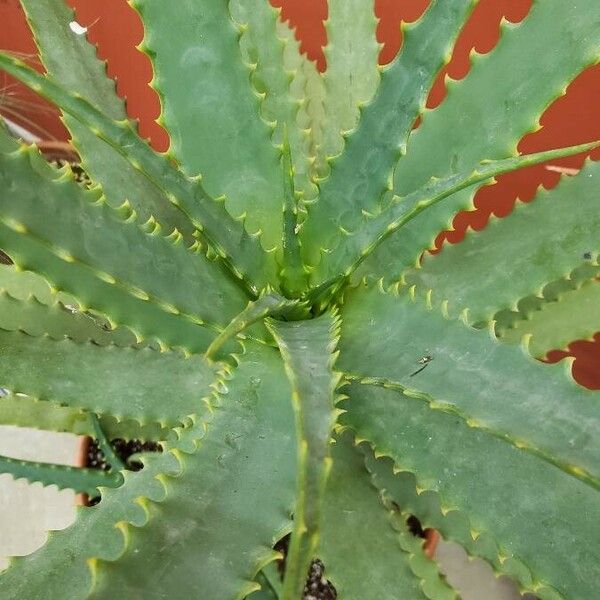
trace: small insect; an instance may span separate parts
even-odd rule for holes
[[[422,365],[421,367],[412,373],[411,373],[410,377],[412,377],[424,370],[433,359],[434,358],[430,354],[426,354],[418,360],[418,364]]]

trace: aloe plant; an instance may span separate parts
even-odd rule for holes
[[[22,0],[47,72],[42,76],[10,54],[0,55],[1,68],[59,106],[92,185],[75,183],[70,170],[50,167],[35,150],[0,133],[0,246],[15,263],[0,270],[0,384],[11,392],[0,401],[0,422],[93,436],[104,450],[111,469],[100,471],[0,458],[0,472],[101,497],[97,506],[80,508],[74,525],[54,533],[37,553],[14,560],[0,578],[2,599],[165,598],[300,598],[311,559],[321,557],[340,598],[453,598],[457,596],[406,526],[410,514],[545,600],[594,598],[600,573],[600,411],[597,394],[577,386],[561,366],[544,365],[533,357],[600,329],[598,263],[600,163],[588,161],[580,173],[456,245],[419,259],[455,213],[470,206],[475,191],[504,172],[592,149],[597,143],[520,156],[515,146],[580,71],[599,60],[600,4],[595,0],[535,2],[522,24],[503,24],[501,42],[487,57],[473,56],[471,71],[433,112],[424,109],[429,90],[475,4],[469,0],[433,0],[419,21],[403,29],[403,48],[390,66],[379,68],[372,0],[330,0],[326,73],[319,73],[266,0],[135,0],[146,31],[140,49],[150,56],[171,148],[161,155],[139,137],[103,66],[62,0]],[[164,452],[139,455],[145,468],[135,473],[111,451],[111,438],[159,441]],[[273,567],[275,542],[292,532],[283,582]]]

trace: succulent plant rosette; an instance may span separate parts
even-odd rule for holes
[[[301,55],[294,34],[266,0],[135,0],[145,29],[141,50],[150,57],[170,149],[158,154],[140,137],[84,30],[62,0],[21,0],[47,72],[43,76],[9,53],[0,54],[0,68],[58,106],[89,180],[77,182],[70,169],[49,165],[36,150],[0,131],[0,247],[14,262],[0,269],[0,385],[10,392],[0,400],[0,423],[92,436],[105,454],[104,470],[0,459],[0,472],[101,497],[97,505],[80,507],[75,522],[30,556],[14,559],[0,578],[2,600],[157,599],[300,600],[312,559],[321,559],[340,599],[450,599],[458,596],[406,526],[410,514],[543,600],[590,600],[597,596],[600,577],[600,397],[575,383],[563,367],[534,360],[600,329],[599,239],[600,229],[600,163],[588,160],[579,173],[455,244],[432,256],[426,250],[461,210],[470,209],[475,192],[505,172],[571,155],[591,152],[598,142],[521,156],[516,145],[576,76],[600,58],[600,3],[596,0],[536,0],[520,24],[503,23],[500,43],[486,56],[473,55],[471,69],[434,111],[424,109],[429,92],[476,3],[469,0],[433,0],[419,19],[403,29],[403,47],[389,66],[380,67],[373,0],[329,0],[325,72]],[[137,470],[118,456],[110,442],[117,439],[159,444],[163,451],[136,454]],[[291,532],[283,579],[274,567],[276,542]]]

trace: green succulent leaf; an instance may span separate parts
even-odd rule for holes
[[[439,180],[434,177],[430,183],[405,197],[394,197],[392,203],[377,215],[372,215],[355,231],[346,231],[344,240],[329,252],[327,262],[313,277],[313,283],[317,286],[317,290],[339,280],[343,276],[349,276],[365,258],[371,253],[388,237],[437,203],[478,182],[488,180],[498,174],[505,173],[524,167],[541,163],[553,158],[559,158],[590,150],[598,146],[600,142],[594,142],[589,144],[585,144],[494,161],[484,161],[474,171],[456,174]]]
[[[497,159],[516,154],[518,142],[527,133],[537,128],[539,118],[547,107],[564,92],[575,76],[598,60],[598,45],[600,41],[600,5],[594,0],[586,0],[575,7],[560,0],[533,3],[529,13],[520,24],[503,21],[501,39],[492,51],[485,55],[471,54],[471,70],[465,79],[457,82],[447,81],[448,95],[438,108],[424,113],[421,125],[410,137],[405,156],[401,157],[394,172],[393,194],[403,196],[426,184],[431,176],[444,177],[473,168],[483,159]],[[423,251],[432,247],[438,233],[449,227],[452,219],[459,211],[472,208],[472,199],[476,189],[472,188],[456,194],[449,201],[422,214],[404,228],[402,239],[391,237],[362,265],[360,276],[371,274],[376,280],[383,276],[387,282],[397,280],[404,270],[415,265]]]
[[[125,157],[137,169],[155,185],[168,193],[169,200],[184,212],[222,258],[232,273],[254,293],[268,281],[268,268],[264,271],[269,256],[261,249],[256,237],[248,235],[240,222],[233,219],[226,211],[222,202],[214,200],[205,192],[198,179],[190,179],[173,166],[167,157],[156,154],[147,144],[138,137],[128,121],[112,121],[82,97],[64,90],[50,79],[39,74],[19,60],[0,52],[0,68],[21,81],[33,90],[54,103],[65,112],[70,114]],[[237,268],[231,261],[235,257]]]
[[[246,308],[232,320],[229,324],[213,341],[207,350],[205,356],[212,359],[227,341],[230,338],[241,333],[252,324],[269,316],[294,316],[294,313],[298,314],[302,314],[300,304],[295,300],[290,300],[273,293],[263,296],[254,302],[250,302]]]
[[[540,457],[596,489],[600,488],[600,447],[593,432],[600,426],[598,411],[591,392],[580,387],[562,373],[562,365],[543,365],[528,357],[520,348],[499,343],[490,332],[473,329],[461,321],[448,318],[437,309],[431,309],[407,293],[384,293],[378,288],[361,287],[350,294],[342,312],[343,326],[340,344],[340,368],[361,380],[378,382],[420,399],[433,408],[449,413],[470,427],[498,437],[515,447]]]
[[[142,593],[150,598],[185,597],[187,590],[198,590],[203,598],[216,600],[242,598],[258,587],[251,581],[260,567],[277,556],[270,547],[289,526],[289,512],[293,500],[295,443],[290,433],[293,428],[293,414],[286,397],[290,390],[280,361],[273,348],[250,348],[240,359],[240,364],[225,383],[226,392],[211,399],[212,413],[203,426],[198,422],[190,431],[181,433],[194,441],[198,449],[182,457],[183,474],[169,482],[166,500],[151,511],[148,526],[131,531],[125,551],[118,562],[107,564],[98,577],[95,598],[104,599],[124,594],[134,597]],[[250,502],[253,510],[240,520]],[[169,569],[151,567],[163,565],[169,563]]]
[[[292,402],[296,418],[296,428],[298,443],[298,472],[297,497],[294,515],[294,528],[287,558],[283,592],[283,600],[293,600],[301,595],[311,560],[314,556],[318,543],[322,501],[328,472],[331,466],[331,458],[329,452],[330,439],[337,415],[334,403],[334,391],[339,379],[332,369],[335,356],[334,352],[338,337],[339,323],[336,314],[328,313],[317,318],[306,321],[285,322],[269,320],[268,325],[281,351],[292,390]]]
[[[243,61],[253,69],[250,80],[254,90],[261,96],[260,115],[272,127],[271,140],[276,147],[281,146],[286,138],[291,149],[294,187],[299,196],[311,198],[317,193],[310,177],[311,165],[307,155],[306,132],[301,129],[298,123],[298,114],[301,103],[294,90],[298,85],[295,81],[300,64],[307,59],[299,54],[298,43],[295,39],[292,31],[284,24],[278,21],[279,12],[268,3],[261,0],[231,0],[230,9],[235,21],[243,27],[240,43]]]
[[[424,293],[431,291],[434,302],[448,301],[448,310],[455,315],[468,307],[468,317],[471,323],[490,322],[499,311],[515,308],[521,299],[529,295],[543,295],[546,284],[568,275],[584,261],[592,265],[599,251],[597,234],[600,227],[600,199],[597,194],[600,178],[600,162],[589,161],[578,176],[564,178],[557,188],[550,191],[541,190],[532,203],[517,203],[512,213],[503,219],[494,219],[480,232],[470,231],[459,244],[447,244],[438,255],[425,255],[421,266],[405,273],[404,280]],[[534,227],[543,232],[543,236],[531,235]]]
[[[135,211],[124,205],[120,210],[110,207],[98,191],[85,191],[64,172],[55,170],[45,164],[34,150],[23,148],[13,153],[0,156],[0,177],[4,192],[0,212],[0,243],[21,267],[39,272],[59,288],[71,293],[84,304],[104,313],[117,323],[125,323],[146,337],[155,337],[168,344],[175,345],[183,339],[178,333],[188,330],[189,347],[202,351],[199,341],[215,335],[204,324],[226,324],[228,317],[241,311],[247,299],[228,276],[206,258],[199,249],[185,249],[180,237],[163,237],[158,229],[148,233],[135,219]],[[179,285],[181,276],[190,282],[185,286]]]
[[[599,572],[597,544],[600,509],[596,490],[561,469],[481,429],[469,427],[460,417],[432,408],[425,402],[379,386],[354,384],[344,390],[351,398],[344,406],[347,411],[343,418],[360,439],[367,439],[372,443],[378,456],[390,457],[396,472],[412,474],[416,477],[418,493],[407,494],[405,481],[395,482],[392,469],[382,460],[387,477],[382,480],[378,468],[375,474],[379,484],[399,505],[415,514],[426,527],[439,527],[443,534],[459,541],[471,553],[484,557],[499,571],[517,580],[524,590],[530,591],[543,600],[561,598],[584,599],[592,595]],[[539,551],[550,547],[553,551]]]
[[[471,0],[434,0],[422,18],[405,31],[405,37],[400,54],[390,66],[382,72],[379,87],[373,101],[363,109],[358,127],[346,141],[344,152],[331,166],[331,175],[321,184],[319,200],[311,209],[302,234],[305,261],[312,266],[321,264],[322,253],[334,248],[344,236],[344,231],[353,231],[364,219],[364,213],[377,214],[382,207],[382,197],[388,189],[388,182],[394,165],[405,148],[408,136],[438,72],[448,59],[456,37],[474,5]]]
[[[373,0],[329,0],[328,5],[328,17],[325,23],[327,35],[327,44],[324,50],[328,66],[323,76],[326,92],[324,100],[324,111],[325,115],[322,139],[319,149],[322,162],[342,154],[346,137],[358,124],[362,107],[372,101],[380,81],[380,72],[378,61],[380,46],[376,38],[377,20],[375,16]]]
[[[24,396],[16,396],[10,393],[0,395],[0,424],[43,429],[60,432],[72,432],[80,435],[93,434],[93,427],[88,415],[83,411],[77,408],[65,407],[50,402],[40,401]]]
[[[296,76],[304,101],[299,111],[298,120],[307,133],[307,153],[312,164],[311,173],[313,181],[317,183],[319,179],[325,177],[329,168],[320,151],[326,126],[325,104],[326,98],[326,90],[323,76],[317,69],[316,64],[308,60],[300,60]],[[307,199],[309,204],[316,202],[318,194]]]
[[[201,399],[214,379],[218,363],[210,365],[202,358],[196,355],[189,357],[174,351],[160,351],[150,348],[123,348],[113,345],[98,346],[90,340],[78,343],[66,338],[57,341],[45,336],[33,337],[19,330],[7,331],[0,329],[0,379],[1,385],[15,393],[22,393],[36,399],[47,400],[71,407],[88,410],[98,414],[108,413],[120,418],[136,419],[141,422],[164,422],[176,424],[201,406]]]
[[[499,340],[511,343],[520,342],[526,335],[529,350],[534,356],[542,358],[551,350],[564,348],[572,341],[591,338],[596,332],[600,331],[600,280],[591,280],[577,289],[566,292],[555,301],[544,303],[539,311],[533,312],[525,318],[516,322],[512,328],[502,329],[499,334]]]
[[[9,393],[0,397],[0,425],[8,425],[39,429],[58,432],[68,432],[78,435],[95,436],[95,430],[90,413],[75,407],[64,406],[47,400],[39,400],[23,395],[14,395]],[[141,423],[135,420],[120,420],[111,415],[101,415],[99,419],[103,430],[110,439],[121,438],[127,439],[160,440],[166,439],[171,431],[165,428],[159,423]]]
[[[349,600],[369,598],[402,598],[440,600],[452,600],[457,596],[441,578],[435,564],[426,557],[419,541],[409,531],[402,515],[393,509],[372,485],[361,452],[353,447],[351,435],[347,432],[338,437],[332,448],[333,465],[324,502],[322,540],[320,544],[320,555],[325,562],[327,578],[331,580],[340,596]]]
[[[282,164],[284,197],[283,217],[284,221],[283,228],[283,267],[280,274],[282,279],[282,287],[290,296],[299,296],[304,291],[307,284],[307,277],[302,260],[300,243],[297,233],[299,229],[298,204],[294,188],[294,175],[290,144],[286,133],[284,134]]]
[[[77,492],[96,495],[101,487],[118,487],[123,483],[123,476],[118,472],[106,472],[98,470],[20,460],[3,456],[0,456],[0,473],[9,473],[15,480],[25,479],[32,483],[38,482],[45,486],[53,485],[60,489],[72,489]]]
[[[107,76],[105,64],[97,58],[95,47],[88,42],[85,34],[76,34],[69,25],[74,21],[74,11],[61,0],[23,0],[22,4],[35,37],[42,61],[48,74],[64,88],[78,93],[110,118],[120,121],[127,119],[124,102],[117,96],[114,81]],[[73,144],[80,154],[83,166],[92,179],[101,184],[108,203],[116,208],[128,200],[142,222],[155,217],[167,235],[175,228],[188,240],[195,229],[189,219],[170,202],[165,194],[138,171],[118,152],[73,117],[65,115],[64,120],[71,134]]]
[[[258,95],[250,84],[252,68],[241,59],[240,39],[244,35],[239,25],[233,21],[228,0],[201,4],[192,0],[181,1],[176,12],[169,4],[155,0],[138,0],[132,3],[144,21],[145,35],[142,47],[151,58],[155,71],[153,84],[161,96],[164,122],[170,133],[172,154],[179,160],[184,171],[193,176],[201,174],[204,188],[214,197],[225,196],[225,206],[234,217],[244,219],[244,224],[252,234],[260,232],[263,248],[270,249],[280,244],[282,192],[277,169],[279,154],[269,141],[272,130],[260,117]],[[254,11],[266,12],[268,5],[260,7],[253,1]],[[202,47],[196,44],[202,39]],[[169,27],[162,26],[168,21]]]
[[[124,327],[112,329],[100,319],[80,310],[77,305],[65,304],[58,299],[61,295],[51,292],[42,278],[28,272],[16,272],[11,267],[0,268],[0,329],[7,331],[21,331],[33,337],[45,336],[58,341],[67,338],[77,342],[91,341],[95,344],[101,346],[112,344],[121,347],[141,346],[132,331]],[[33,289],[37,291],[25,295],[25,299],[17,299],[11,294]],[[45,301],[37,300],[41,296]]]

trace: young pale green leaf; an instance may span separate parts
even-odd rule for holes
[[[365,258],[370,254],[388,237],[396,232],[420,214],[439,202],[476,183],[488,180],[497,175],[550,160],[591,150],[600,145],[599,141],[590,143],[495,161],[485,161],[475,170],[450,176],[439,180],[434,178],[429,184],[404,197],[395,197],[392,203],[377,215],[366,216],[361,226],[355,231],[347,231],[343,240],[328,254],[327,261],[321,263],[313,275],[313,283],[318,286],[317,292],[343,277],[350,275]]]
[[[216,201],[207,194],[198,179],[189,179],[175,167],[167,157],[155,153],[135,132],[129,122],[111,120],[82,97],[65,90],[48,78],[39,74],[19,60],[0,52],[0,68],[7,72],[75,118],[125,157],[137,169],[155,185],[166,193],[170,201],[185,213],[219,255],[238,281],[246,286],[251,294],[255,294],[270,281],[275,284],[276,280],[268,264],[275,270],[274,259],[263,251],[256,237],[248,234],[239,220],[234,220],[226,211],[221,201]]]
[[[253,302],[250,302],[246,308],[232,320],[227,326],[213,341],[208,348],[205,354],[207,358],[212,359],[228,340],[243,331],[254,323],[269,316],[291,316],[302,311],[297,300],[289,300],[276,294],[271,293],[264,296]]]
[[[307,145],[307,153],[312,164],[311,171],[312,180],[316,182],[321,178],[325,177],[330,168],[320,151],[326,125],[325,106],[324,107],[326,93],[324,80],[315,63],[304,59],[299,65],[297,74],[298,84],[301,88],[301,95],[304,100],[298,115],[298,121],[308,134]],[[309,204],[315,202],[318,198],[318,193],[307,199]]]
[[[415,473],[418,489],[410,505],[405,495],[397,494],[397,486],[388,479],[378,483],[399,505],[415,514],[426,527],[439,526],[443,534],[460,541],[470,552],[488,559],[496,569],[518,581],[524,591],[530,591],[543,600],[586,600],[593,595],[600,572],[596,540],[600,534],[600,507],[597,490],[545,461],[480,429],[471,427],[456,415],[433,409],[427,403],[381,387],[357,384],[345,389],[351,398],[344,406],[343,423],[350,425],[358,437],[373,443],[377,456],[391,456],[397,471]]]
[[[323,161],[341,154],[345,141],[344,136],[356,128],[360,115],[361,107],[372,100],[379,84],[380,76],[378,62],[380,46],[376,38],[377,19],[374,14],[374,0],[329,0],[328,5],[328,17],[325,23],[327,35],[327,44],[324,48],[327,64],[326,70],[323,76],[326,93],[324,100],[325,117],[321,144],[318,149]]]
[[[322,536],[318,554],[324,561],[327,578],[333,583],[339,596],[348,600],[362,600],[366,598],[409,598],[413,600],[452,600],[457,596],[441,578],[435,564],[425,556],[421,542],[409,532],[401,514],[393,512],[371,483],[361,452],[352,445],[352,435],[347,432],[337,437],[332,449],[333,465],[324,500]]]
[[[311,560],[314,556],[318,543],[322,503],[326,480],[331,464],[329,448],[332,431],[337,414],[334,404],[334,391],[339,379],[333,370],[339,325],[337,316],[331,312],[307,321],[284,322],[271,320],[267,323],[281,351],[292,390],[291,396],[295,414],[298,445],[298,475],[296,505],[294,512],[294,527],[287,557],[283,593],[283,600],[296,600],[302,593]]]
[[[480,232],[470,231],[459,244],[446,244],[438,255],[424,255],[421,267],[405,272],[404,279],[408,285],[416,285],[418,292],[431,293],[434,302],[448,301],[448,309],[453,315],[469,308],[468,317],[471,323],[489,322],[501,310],[514,309],[523,297],[543,294],[546,284],[568,275],[583,262],[591,263],[600,250],[598,235],[600,228],[600,200],[598,193],[600,182],[600,162],[589,161],[577,176],[564,178],[557,188],[549,191],[541,190],[532,203],[517,203],[512,213],[503,219],[494,219]]]
[[[25,479],[31,483],[38,482],[45,486],[53,485],[60,489],[71,489],[76,492],[97,495],[99,489],[105,487],[118,488],[123,482],[123,476],[118,472],[106,472],[98,470],[20,460],[7,457],[0,455],[0,473],[9,473],[15,480]]]
[[[572,341],[591,338],[596,332],[600,331],[600,280],[591,280],[575,290],[568,291],[563,294],[555,301],[544,303],[541,309],[532,313],[522,320],[516,321],[513,327],[501,330],[497,333],[502,342],[518,343],[527,335],[529,351],[536,357],[543,358],[551,349],[563,349]]]
[[[298,232],[299,228],[298,207],[298,201],[295,194],[294,185],[294,178],[290,144],[286,135],[283,143],[282,166],[284,196],[283,223],[283,267],[280,274],[282,281],[282,287],[286,293],[293,297],[299,296],[305,290],[307,283],[307,277],[302,260]]]
[[[302,232],[304,259],[311,266],[321,264],[322,252],[334,248],[343,238],[345,230],[353,231],[364,218],[363,212],[376,213],[381,207],[382,197],[388,189],[393,166],[404,151],[409,134],[438,72],[448,59],[456,37],[474,5],[473,0],[434,0],[424,15],[417,23],[406,29],[401,52],[394,62],[382,73],[378,91],[372,102],[364,108],[357,128],[346,141],[344,152],[331,166],[331,175],[321,184],[319,200],[312,207]]]
[[[259,0],[232,0],[229,5],[233,17],[243,28],[240,43],[243,59],[252,69],[251,82],[262,101],[260,105],[260,113],[263,119],[273,126],[271,142],[278,147],[287,139],[291,149],[291,157],[293,161],[293,179],[296,192],[304,198],[312,198],[316,193],[315,185],[311,182],[310,173],[311,165],[306,152],[306,132],[299,127],[297,117],[303,98],[296,97],[297,73],[301,64],[307,60],[299,51],[299,45],[290,29],[278,20],[279,12],[270,3]]]
[[[580,387],[562,373],[563,366],[544,365],[532,359],[519,348],[499,343],[490,332],[473,329],[460,321],[446,318],[439,310],[429,308],[406,293],[399,295],[365,287],[350,293],[342,312],[343,324],[340,346],[340,365],[342,369],[368,381],[380,379],[382,384],[401,389],[436,408],[450,413],[471,427],[497,436],[515,447],[539,456],[596,489],[600,488],[600,443],[594,433],[600,425],[600,416],[595,399],[596,393]]]
[[[185,0],[179,2],[177,10],[161,0],[136,0],[133,4],[144,22],[145,35],[142,47],[151,58],[154,69],[153,84],[161,98],[163,110],[162,118],[170,134],[171,151],[187,174],[194,176],[201,174],[204,188],[214,197],[225,196],[225,204],[230,214],[236,218],[243,218],[245,227],[252,234],[260,233],[261,242],[265,250],[280,246],[282,193],[278,171],[279,153],[269,141],[273,130],[260,116],[260,99],[251,85],[251,66],[243,63],[240,43],[245,35],[232,18],[228,1],[204,2]],[[256,12],[268,12],[268,4],[250,0]]]
[[[421,125],[411,136],[404,156],[400,158],[394,172],[393,193],[403,197],[427,183],[431,176],[443,177],[474,168],[483,158],[497,159],[516,154],[518,142],[528,132],[537,129],[539,118],[552,101],[561,96],[575,76],[589,66],[597,62],[600,39],[600,4],[595,0],[584,0],[575,6],[562,0],[549,0],[533,3],[523,23],[513,24],[506,21],[502,24],[502,36],[496,47],[487,55],[471,54],[471,71],[464,80],[456,82],[447,79],[448,95],[437,109],[425,112]],[[466,189],[450,198],[444,203],[420,215],[404,228],[402,238],[392,237],[385,241],[362,266],[360,276],[369,273],[376,279],[383,277],[386,282],[397,280],[404,270],[415,265],[423,251],[432,247],[436,236],[451,225],[452,218],[461,210],[472,208],[472,199],[475,189]]]
[[[78,93],[110,118],[120,121],[127,119],[124,102],[117,96],[114,81],[107,76],[105,64],[97,58],[95,47],[88,42],[85,34],[74,33],[70,25],[75,19],[74,11],[62,0],[22,0],[21,4],[25,11],[47,73],[64,88]],[[129,161],[86,127],[67,114],[63,118],[71,134],[72,142],[81,157],[83,167],[93,180],[100,183],[109,204],[117,208],[127,199],[143,223],[151,217],[156,218],[168,235],[175,227],[189,240],[194,228],[186,216],[172,204],[164,193],[133,167]]]

